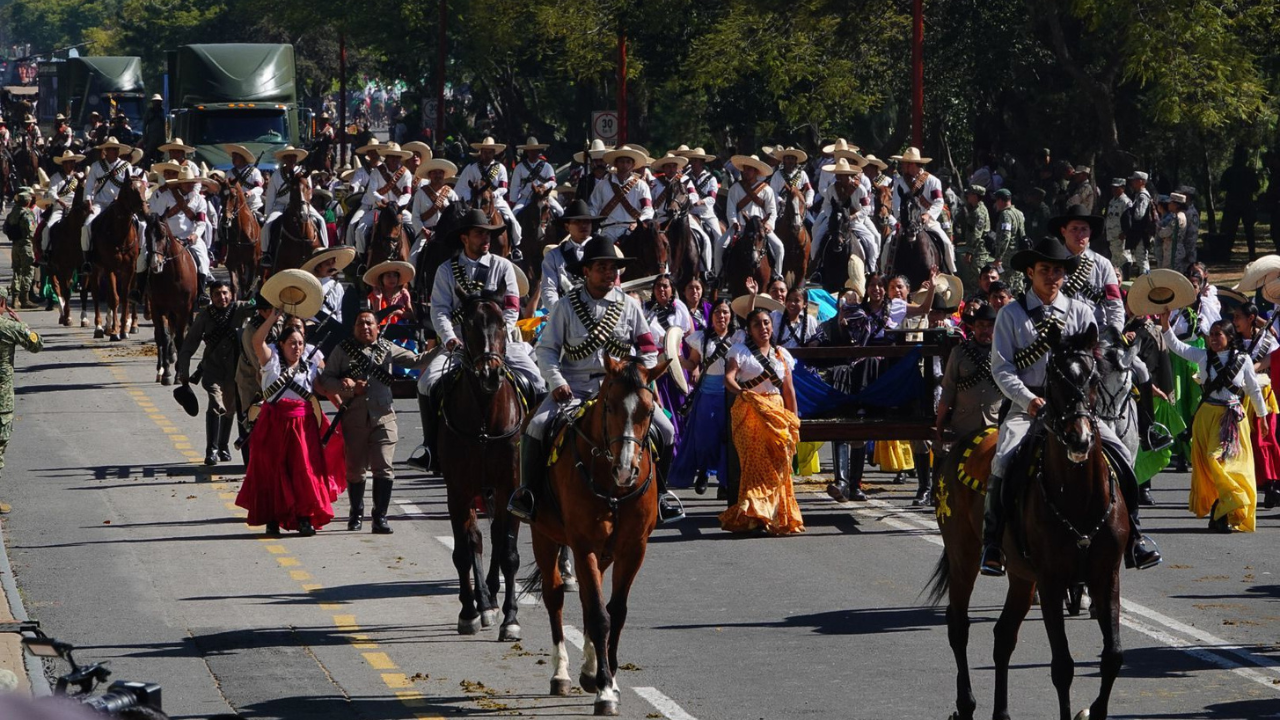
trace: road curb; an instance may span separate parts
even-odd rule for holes
[[[20,675],[25,675],[32,696],[47,696],[52,694],[52,690],[44,674],[43,661],[25,652],[19,635],[12,633],[0,635],[0,666],[14,664],[13,659],[20,658],[22,667],[10,667],[6,668]],[[8,556],[4,538],[0,536],[0,593],[5,599],[9,614],[17,621],[25,621],[30,619],[23,604]]]

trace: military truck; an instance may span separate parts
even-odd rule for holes
[[[275,170],[274,152],[288,145],[303,147],[310,142],[311,110],[298,107],[293,46],[288,44],[260,44],[236,43],[186,45],[167,53],[171,135],[196,148],[196,159],[211,168],[228,169],[231,165],[230,157],[221,146],[227,142],[243,145],[260,158],[260,169]]]
[[[87,123],[91,112],[99,112],[105,120],[119,113],[128,116],[131,127],[140,132],[146,100],[141,57],[75,57],[38,63],[37,84],[39,91],[39,100],[36,106],[37,121],[46,135],[52,130],[55,116],[60,113],[65,114],[71,127],[78,134]]]

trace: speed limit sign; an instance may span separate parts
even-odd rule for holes
[[[616,142],[619,129],[619,119],[616,111],[595,111],[592,115],[592,128],[594,137],[607,144]]]

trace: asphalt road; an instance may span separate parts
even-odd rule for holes
[[[148,323],[143,335],[118,343],[92,339],[92,330],[58,328],[53,313],[23,313],[47,340],[43,354],[18,353],[18,417],[0,493],[15,509],[2,525],[26,608],[52,635],[77,645],[79,660],[110,660],[115,678],[158,681],[174,717],[195,718],[234,711],[253,718],[411,718],[506,715],[569,717],[591,714],[591,697],[547,698],[550,643],[545,613],[538,604],[522,606],[523,643],[498,643],[495,631],[466,639],[454,633],[458,606],[441,482],[400,465],[392,537],[350,532],[339,522],[312,538],[267,539],[244,523],[233,503],[242,467],[225,464],[208,473],[201,467],[203,419],[187,417],[155,378]],[[919,595],[941,550],[931,514],[906,509],[913,488],[873,473],[869,504],[836,505],[814,484],[798,488],[808,533],[783,539],[731,536],[717,528],[718,502],[686,492],[689,520],[657,531],[635,588],[621,650],[624,718],[944,718],[953,709],[954,668],[941,609],[922,605]],[[1280,511],[1261,511],[1255,535],[1213,535],[1185,511],[1188,475],[1157,477],[1157,507],[1144,513],[1151,533],[1161,543],[1167,563],[1155,570],[1123,573],[1125,665],[1111,703],[1115,718],[1280,718],[1280,566],[1273,547],[1280,532]],[[1011,709],[1014,717],[1051,717],[1056,710],[1044,630],[1034,607],[1013,660]],[[982,578],[974,599],[971,657],[980,718],[991,712],[991,632],[1006,583]],[[1084,708],[1097,690],[1097,625],[1078,617],[1067,622],[1078,671],[1073,705]],[[400,401],[403,461],[421,433],[412,403]],[[576,596],[570,596],[565,621],[581,628]],[[521,558],[533,562],[525,531]]]

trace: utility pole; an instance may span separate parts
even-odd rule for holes
[[[439,26],[437,72],[435,132],[435,141],[438,147],[443,147],[445,108],[444,102],[445,88],[445,69],[447,54],[447,0],[439,0]]]
[[[923,54],[924,25],[923,20],[923,0],[914,0],[913,5],[912,86],[912,131],[913,145],[918,148],[922,148],[923,142],[924,69]]]
[[[618,110],[619,126],[617,143],[619,147],[627,142],[628,119],[627,106],[627,44],[625,32],[620,28],[618,36]]]
[[[337,135],[339,144],[339,167],[345,166],[347,159],[347,124],[346,120],[347,100],[346,46],[345,39],[345,30],[340,30],[339,41],[339,80],[340,84],[339,97],[339,131]]]

